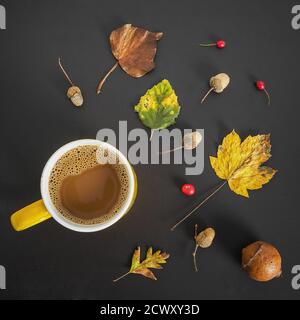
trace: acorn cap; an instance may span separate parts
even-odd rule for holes
[[[210,86],[214,88],[214,90],[216,93],[220,93],[228,86],[230,81],[230,77],[225,73],[221,73],[214,76],[210,79]]]

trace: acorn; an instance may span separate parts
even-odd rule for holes
[[[71,85],[67,91],[67,97],[70,99],[74,106],[79,107],[81,107],[83,104],[83,96],[81,91],[79,87],[75,85],[64,68],[62,64],[60,57],[58,60],[59,66],[68,81]]]
[[[200,247],[201,248],[209,248],[212,244],[213,241],[215,237],[215,230],[212,228],[206,228],[206,229],[202,231],[198,234],[196,234],[197,231],[195,231],[195,238],[196,245]],[[196,226],[195,228],[197,228]]]
[[[282,273],[282,261],[281,256],[278,250],[272,245],[262,241],[258,241],[249,245],[242,250],[242,266],[251,279],[262,282],[266,282],[276,278],[280,277]]]
[[[83,105],[83,97],[80,88],[76,86],[72,86],[68,89],[67,94],[68,98],[70,99],[73,104],[77,107],[79,107]]]
[[[228,86],[230,82],[230,78],[228,74],[224,73],[220,73],[210,78],[209,84],[211,88],[208,91],[203,98],[202,97],[201,103],[203,103],[209,94],[213,91],[218,94],[223,92]]]
[[[205,229],[199,233],[198,232],[198,226],[196,223],[195,228],[194,235],[195,245],[195,249],[192,255],[193,255],[194,267],[196,272],[198,272],[198,268],[196,259],[196,255],[198,248],[206,249],[209,248],[212,244],[214,240],[216,234],[214,229],[210,227]]]

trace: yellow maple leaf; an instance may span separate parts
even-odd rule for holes
[[[263,185],[269,182],[276,172],[274,169],[261,165],[271,157],[271,152],[270,135],[264,135],[248,136],[242,143],[238,134],[234,130],[224,138],[222,144],[218,148],[217,157],[210,156],[210,160],[212,167],[219,178],[226,180],[231,190],[237,194],[247,197],[249,197],[248,190],[253,190],[262,188]]]
[[[173,230],[195,212],[228,183],[231,190],[237,194],[248,198],[249,196],[248,190],[254,190],[262,188],[264,184],[268,183],[277,171],[276,169],[261,165],[271,158],[271,153],[270,135],[264,135],[248,136],[242,143],[238,134],[234,130],[224,138],[222,144],[218,147],[217,156],[218,157],[210,156],[210,161],[211,165],[218,177],[225,181],[199,203],[180,220],[170,229]]]

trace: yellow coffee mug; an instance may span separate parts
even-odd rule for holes
[[[47,162],[43,170],[41,178],[41,191],[42,199],[35,202],[12,214],[11,219],[11,224],[16,231],[21,231],[44,221],[52,217],[60,224],[69,229],[80,232],[93,232],[102,230],[112,225],[122,218],[130,209],[134,203],[137,193],[137,179],[134,170],[124,155],[112,145],[98,140],[88,139],[84,139],[71,142],[63,146],[54,153]],[[91,145],[104,148],[114,153],[122,164],[124,164],[128,174],[129,186],[128,195],[122,206],[112,218],[104,222],[90,225],[78,224],[61,215],[52,202],[50,197],[49,188],[49,179],[53,168],[58,160],[67,152],[77,147],[87,145]]]

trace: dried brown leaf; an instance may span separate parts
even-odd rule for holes
[[[141,77],[150,71],[155,67],[154,60],[157,48],[157,41],[161,39],[163,33],[159,32],[158,33],[152,32],[142,28],[135,27],[130,24],[125,24],[125,25],[113,31],[110,36],[110,42],[112,53],[118,62],[112,67],[104,78],[100,82],[97,88],[97,93],[100,93],[103,85],[108,76],[113,72],[118,65],[129,75],[136,78]]]

